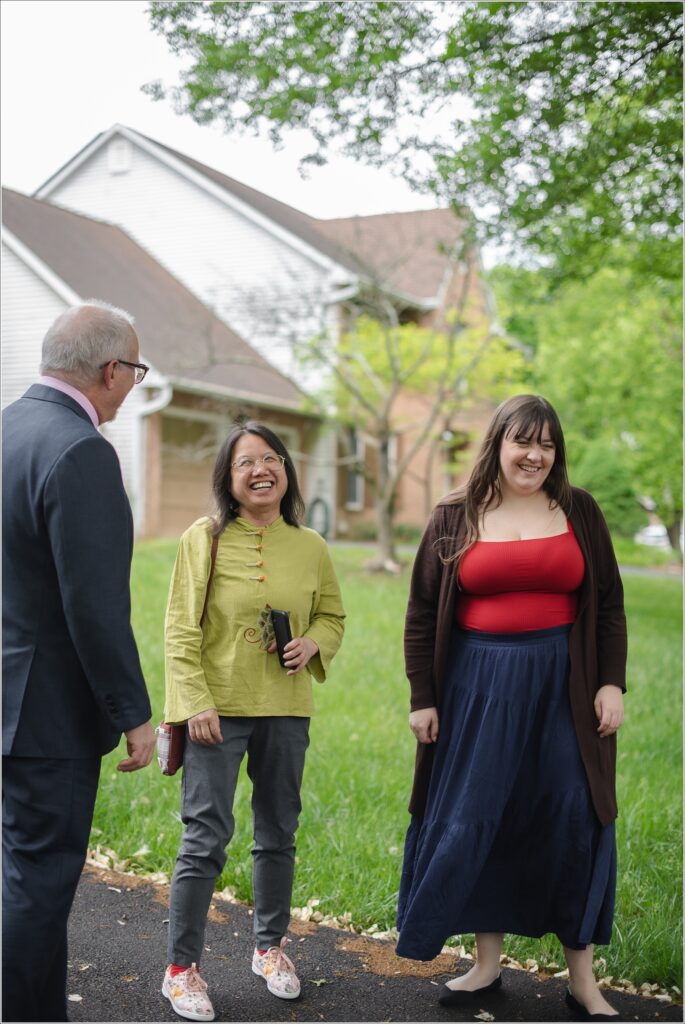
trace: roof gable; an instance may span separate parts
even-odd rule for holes
[[[455,271],[455,256],[464,228],[464,223],[458,220],[450,208],[437,208],[431,210],[331,219],[317,222],[319,230],[336,240],[337,244],[355,252],[360,265],[364,267],[366,275],[400,295],[438,302],[447,281]]]
[[[65,180],[116,136],[121,136],[176,172],[256,223],[315,263],[348,279],[353,268],[337,259],[344,256],[329,240],[302,229],[297,219],[312,220],[305,215],[245,186],[201,163],[126,126],[116,125],[98,135],[38,188],[33,195],[37,198],[48,200]],[[279,214],[279,207],[292,212],[292,218]],[[255,196],[261,196],[264,202],[255,202]]]
[[[317,255],[331,271],[336,269],[343,278],[371,281],[409,305],[430,308],[438,304],[445,279],[454,273],[453,251],[465,225],[447,208],[359,217],[326,219],[314,218],[178,151],[125,126],[116,125],[95,138],[36,191],[36,196],[46,198],[83,162],[115,135],[120,134],[146,149],[148,153],[168,163],[216,196],[258,219],[260,224],[288,239],[290,244],[300,243],[310,258]]]
[[[451,274],[452,254],[465,226],[449,208],[329,219],[314,218],[294,208],[154,140],[147,140],[262,213],[354,273],[411,300],[425,301],[438,298],[446,274]]]
[[[320,222],[301,211],[252,188],[202,163],[152,139],[147,139],[157,148],[164,151],[216,184],[225,191],[298,237],[337,263],[356,274],[362,269],[352,252],[348,252],[326,233],[319,230]]]
[[[208,309],[201,301],[118,227],[74,213],[52,204],[3,188],[3,222],[11,233],[53,273],[79,296],[101,298],[134,313],[143,351],[158,371],[170,379],[235,394],[287,408],[299,408],[305,397],[298,387]]]

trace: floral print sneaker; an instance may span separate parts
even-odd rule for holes
[[[162,993],[170,1002],[174,1010],[179,1016],[192,1021],[214,1021],[215,1017],[212,1005],[207,995],[207,983],[201,978],[198,967],[193,963],[190,968],[172,977],[170,967],[166,971],[162,987]]]
[[[253,972],[266,980],[268,990],[274,995],[283,999],[297,999],[300,994],[300,983],[297,977],[293,963],[283,951],[289,939],[283,937],[278,947],[271,947],[262,955],[256,948],[253,955],[252,966]]]

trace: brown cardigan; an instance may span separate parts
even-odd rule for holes
[[[585,561],[585,575],[580,591],[576,618],[569,635],[570,678],[569,691],[575,729],[596,813],[604,826],[617,817],[615,787],[616,735],[600,739],[593,705],[596,692],[603,684],[615,684],[625,690],[627,639],[621,580],[606,522],[595,500],[585,491],[573,487],[573,502],[569,518]],[[457,593],[453,564],[445,566],[438,555],[452,553],[464,530],[463,505],[441,503],[434,509],[419,547],[413,569],[405,627],[405,665],[411,688],[411,710],[440,707]],[[423,815],[433,759],[434,744],[417,744],[414,783],[409,808],[411,814]]]

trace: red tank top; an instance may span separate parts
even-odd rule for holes
[[[556,536],[516,541],[476,542],[463,558],[459,568],[460,593],[456,604],[456,621],[460,627],[477,631],[505,633],[544,629],[571,623],[576,619],[577,593],[584,576],[584,559],[569,522],[567,533]]]

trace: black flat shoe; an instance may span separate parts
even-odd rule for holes
[[[565,999],[567,1005],[572,1012],[579,1016],[581,1020],[592,1021],[618,1021],[619,1015],[611,1015],[599,1013],[592,1014],[579,1002],[575,998],[567,987]]]
[[[471,1003],[478,997],[497,991],[502,986],[502,978],[500,973],[489,985],[470,991],[461,989],[455,990],[449,988],[446,984],[442,986],[438,1001],[441,1006],[451,1006],[466,1005]]]

